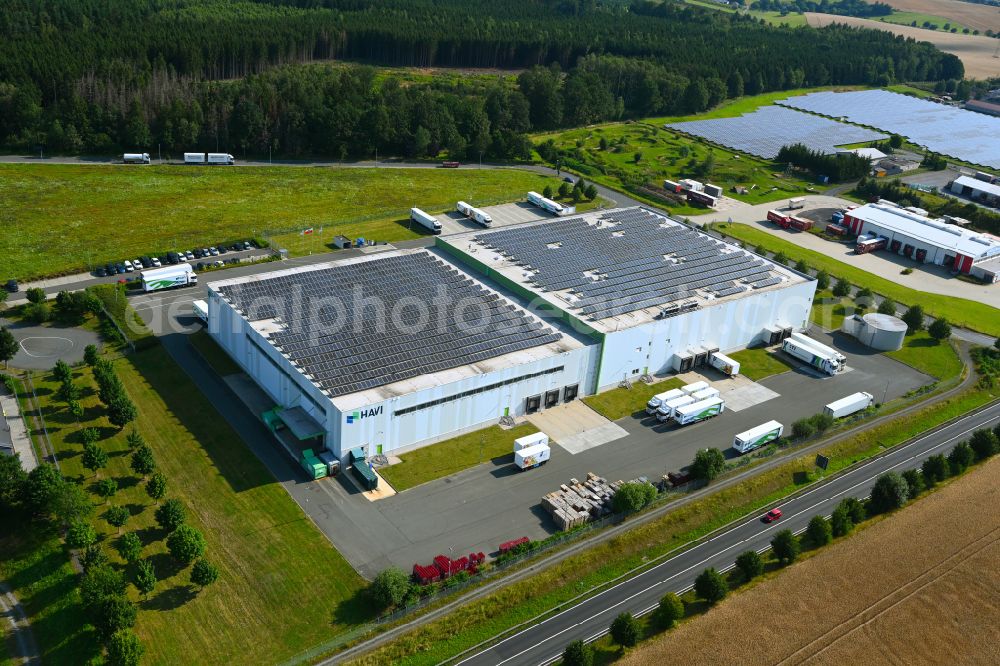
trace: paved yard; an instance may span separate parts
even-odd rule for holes
[[[11,367],[32,370],[50,370],[60,358],[67,363],[73,364],[83,360],[85,347],[90,344],[99,344],[99,336],[94,332],[78,328],[54,325],[48,326],[37,326],[15,322],[9,322],[0,317],[0,326],[5,326],[9,328],[19,343],[19,350],[10,363]]]

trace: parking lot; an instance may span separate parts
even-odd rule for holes
[[[491,228],[495,228],[535,221],[541,219],[554,219],[555,217],[545,211],[526,202],[518,202],[493,206],[485,206],[480,209],[488,213],[492,219],[492,224]],[[454,234],[485,229],[480,225],[454,211],[434,216],[442,223],[442,235]]]
[[[392,564],[409,570],[415,562],[429,562],[437,554],[456,556],[473,552],[495,552],[501,542],[524,535],[537,540],[554,533],[556,527],[540,505],[541,496],[573,478],[584,478],[589,471],[611,480],[626,480],[641,476],[653,479],[688,465],[699,448],[719,447],[731,458],[736,454],[729,448],[735,434],[774,418],[789,427],[794,420],[819,412],[825,404],[860,390],[871,392],[879,402],[897,397],[932,380],[927,376],[880,354],[873,353],[843,335],[812,334],[847,354],[849,370],[835,377],[819,378],[807,367],[766,378],[760,383],[779,396],[740,411],[728,411],[715,419],[684,428],[658,423],[643,414],[620,419],[614,423],[628,431],[628,436],[572,454],[555,444],[548,465],[522,473],[506,458],[491,461],[447,478],[436,480],[377,502],[365,501],[351,480],[344,475],[302,485],[300,503],[350,562],[368,577]],[[711,382],[723,378],[711,370],[704,377]]]

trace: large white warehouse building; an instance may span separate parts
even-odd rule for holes
[[[996,260],[1000,255],[1000,240],[992,236],[967,230],[939,219],[933,219],[919,213],[886,203],[873,203],[854,209],[845,214],[843,223],[856,235],[874,235],[886,239],[886,250],[914,259],[919,262],[940,265],[964,273],[970,273],[979,277],[992,276],[1000,271],[1000,264]]]
[[[512,290],[535,307],[543,306],[575,330],[589,334],[597,344],[597,371],[588,392],[596,392],[650,374],[688,370],[707,361],[708,352],[737,350],[758,342],[776,342],[781,330],[806,327],[815,290],[814,280],[649,210],[637,207],[591,213],[567,219],[528,224],[494,231],[470,233],[438,239],[438,245],[480,273]]]
[[[289,450],[329,451],[343,460],[354,447],[364,447],[368,454],[399,452],[497,422],[502,417],[528,414],[649,374],[690,370],[714,351],[732,351],[760,341],[777,342],[783,333],[806,326],[816,281],[643,208],[629,208],[437,238],[435,249],[386,252],[329,263],[209,283],[209,332],[256,382],[274,405],[263,415]]]

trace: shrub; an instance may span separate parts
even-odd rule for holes
[[[951,327],[945,318],[937,318],[928,328],[928,332],[931,337],[937,340],[945,340],[951,337]]]
[[[126,435],[126,443],[130,449],[134,450],[146,445],[145,441],[140,433],[133,429]]]
[[[925,459],[921,466],[922,475],[926,486],[929,488],[937,483],[946,479],[950,473],[949,461],[943,455],[939,454]]]
[[[833,417],[823,412],[819,412],[808,419],[818,434],[822,434],[832,426],[834,422]]]
[[[626,612],[618,615],[611,624],[610,633],[613,641],[623,647],[632,647],[637,644],[639,636],[639,629],[637,621],[631,614]]]
[[[108,455],[101,446],[94,443],[87,443],[84,447],[82,462],[84,467],[96,473],[100,469],[106,466],[109,459]]]
[[[116,547],[121,557],[126,561],[130,563],[136,562],[141,557],[142,545],[141,540],[135,532],[129,532],[118,539]]]
[[[832,527],[829,521],[821,515],[811,517],[806,533],[811,543],[816,547],[820,547],[828,544],[832,539]]]
[[[841,298],[849,295],[851,291],[851,285],[845,278],[839,278],[834,286],[832,290],[833,295]]]
[[[95,530],[88,522],[81,520],[73,520],[67,530],[65,540],[68,547],[75,550],[86,548],[94,544],[98,538]]]
[[[106,639],[116,632],[133,627],[136,621],[137,613],[136,605],[123,596],[112,596],[102,600],[98,605],[92,621],[100,636]]]
[[[724,577],[716,569],[709,567],[699,574],[695,581],[694,588],[696,595],[712,604],[724,599],[728,591],[728,586]]]
[[[155,501],[161,500],[165,495],[167,484],[166,477],[160,472],[154,472],[146,482],[146,491],[148,496]]]
[[[817,286],[817,290],[822,291],[828,289],[830,284],[830,275],[824,270],[820,270],[816,276]]]
[[[129,510],[123,506],[112,506],[105,513],[105,520],[111,525],[120,529],[128,520],[130,516]]]
[[[395,567],[391,567],[380,572],[372,582],[370,589],[372,596],[382,609],[398,605],[402,602],[410,588],[409,577],[401,570]]]
[[[196,529],[188,525],[181,525],[167,537],[167,547],[172,557],[182,563],[187,564],[200,557],[204,554],[206,543],[203,535]]]
[[[748,550],[739,555],[735,561],[736,568],[739,569],[745,580],[749,581],[763,574],[764,570],[764,562],[762,557],[756,551]]]
[[[809,418],[804,418],[796,420],[792,424],[792,439],[805,439],[810,437],[815,434],[816,430],[812,422]]]
[[[800,549],[800,544],[798,540],[790,530],[786,529],[777,533],[771,542],[772,552],[779,563],[787,565],[795,561],[799,555]]]
[[[870,499],[873,510],[877,513],[882,513],[895,510],[903,506],[909,497],[909,489],[905,480],[897,472],[889,472],[879,476],[872,489]]]
[[[614,511],[620,513],[633,513],[639,511],[655,499],[657,492],[655,488],[651,484],[627,482],[621,485],[615,493],[612,499],[612,506]]]
[[[144,652],[144,648],[136,635],[131,630],[122,630],[113,634],[106,644],[107,654],[107,665],[112,666],[137,666]]]
[[[907,331],[909,335],[923,329],[924,325],[924,313],[921,305],[913,305],[907,309],[901,318],[907,325]]]
[[[142,560],[137,563],[135,573],[133,577],[133,583],[142,596],[148,596],[153,590],[157,582],[157,578],[153,564],[148,560]]]
[[[148,446],[143,445],[135,450],[131,458],[131,467],[133,471],[145,477],[154,471],[156,466],[152,451]]]
[[[877,309],[877,312],[881,314],[895,315],[898,307],[896,303],[892,299],[886,298],[882,300]]]
[[[106,478],[98,481],[96,488],[97,494],[107,500],[115,495],[118,489],[118,484],[116,480],[110,478]]]
[[[562,664],[565,666],[592,666],[593,662],[593,648],[581,640],[576,640],[569,643],[564,650],[562,657]]]
[[[975,460],[975,454],[967,442],[959,442],[948,455],[948,460],[949,466],[953,475],[958,475],[964,472]]]
[[[219,571],[217,567],[204,559],[199,559],[194,565],[191,572],[191,581],[202,589],[213,583],[218,579]]]
[[[717,477],[725,468],[725,458],[723,453],[717,448],[708,448],[697,451],[689,470],[691,474],[692,478],[703,480],[710,481]]]
[[[33,304],[38,304],[46,301],[46,295],[44,289],[37,287],[29,288],[26,292],[26,296],[28,301]]]
[[[854,524],[846,507],[841,502],[832,513],[830,522],[832,534],[837,537],[845,536],[853,530]]]
[[[104,598],[125,595],[126,584],[121,574],[106,564],[99,566],[93,566],[86,571],[80,580],[80,595],[86,607],[93,609]]]
[[[111,423],[121,429],[136,419],[138,415],[137,409],[133,402],[123,393],[113,397],[108,407],[108,418]]]
[[[981,461],[986,459],[997,453],[1000,448],[1000,442],[994,432],[987,428],[983,428],[975,431],[970,438],[969,444],[975,455],[976,461]]]
[[[663,628],[670,629],[676,622],[684,617],[685,611],[684,603],[677,594],[670,592],[665,595],[660,599],[657,611],[657,621]]]
[[[55,364],[52,371],[53,376],[55,380],[61,383],[66,383],[72,381],[72,371],[68,364],[60,359]]]
[[[99,351],[97,346],[93,344],[85,346],[84,357],[85,362],[88,366],[93,367],[99,358]]]
[[[109,561],[107,555],[98,544],[93,544],[88,546],[80,553],[79,558],[81,564],[86,571],[92,568],[107,565]]]
[[[795,270],[801,273],[808,273],[809,267],[806,261],[801,259],[796,262],[795,266]]]
[[[919,469],[908,469],[901,474],[906,483],[908,488],[908,499],[916,499],[925,488],[923,477]]]

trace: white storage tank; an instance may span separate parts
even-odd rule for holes
[[[865,345],[879,351],[894,351],[900,349],[904,343],[907,326],[900,318],[891,315],[875,313],[869,313],[860,317],[856,316],[845,318],[841,330],[855,337]]]

